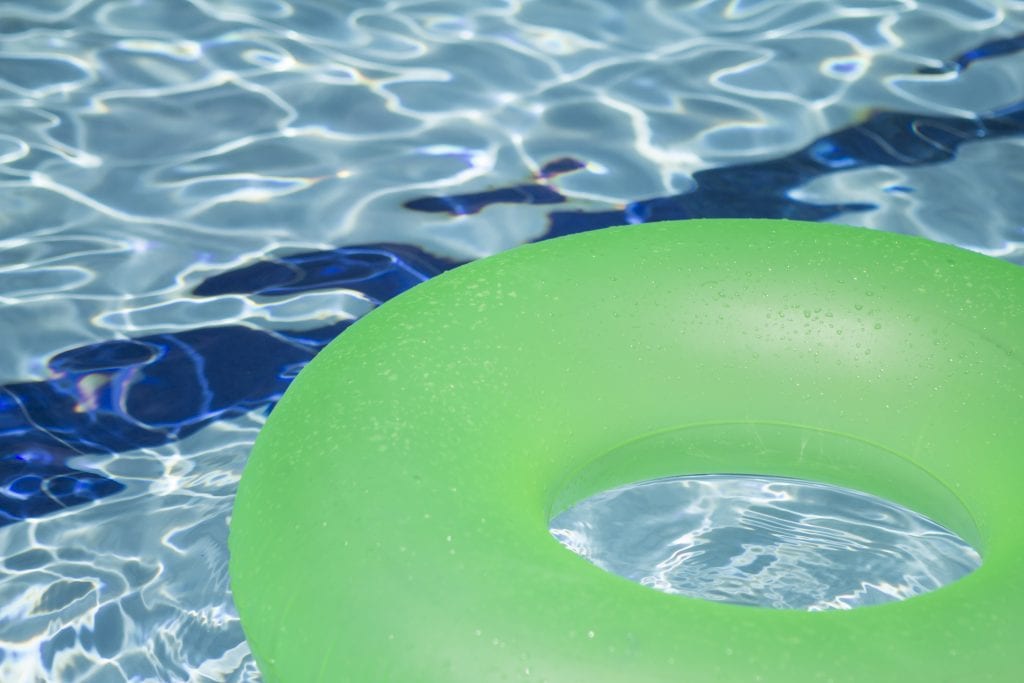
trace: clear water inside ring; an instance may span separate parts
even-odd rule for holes
[[[937,589],[974,571],[981,565],[981,555],[961,537],[932,520],[897,503],[853,489],[818,482],[769,476],[706,475],[670,477],[638,482],[598,492],[552,518],[549,532],[567,548],[607,571],[667,593],[743,605],[813,611],[847,609],[901,600]]]

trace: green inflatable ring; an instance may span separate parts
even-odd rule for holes
[[[245,632],[267,683],[335,681],[430,683],[724,681],[1011,681],[1020,675],[1019,641],[1024,629],[1024,495],[1024,366],[1024,271],[1010,264],[922,239],[839,226],[781,221],[695,220],[609,229],[522,247],[444,274],[379,307],[330,345],[300,374],[261,432],[240,484],[230,538],[232,585]],[[924,513],[960,534],[983,554],[981,569],[942,589],[906,601],[848,611],[815,613],[743,607],[663,594],[603,571],[562,548],[547,532],[548,519],[581,498],[612,486],[661,476],[704,473],[768,474],[822,481],[874,493]]]

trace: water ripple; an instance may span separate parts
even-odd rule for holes
[[[750,476],[707,475],[658,480],[623,487],[591,496],[550,521],[552,535],[570,549],[601,568],[663,592],[744,605],[807,610],[847,609],[905,599],[939,588],[975,570],[982,561],[977,552],[956,535],[912,511],[867,494],[818,483]]]

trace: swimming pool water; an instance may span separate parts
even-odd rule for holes
[[[1024,3],[957,0],[921,4],[886,0],[790,3],[783,0],[655,1],[627,6],[607,0],[531,1],[44,0],[0,5],[0,325],[5,344],[0,367],[0,681],[257,681],[230,598],[226,540],[232,499],[245,458],[266,413],[304,362],[371,307],[452,266],[534,240],[616,224],[685,217],[750,216],[827,220],[921,235],[1024,263]]]
[[[702,475],[646,481],[595,494],[550,520],[551,533],[562,545],[603,569],[660,591],[732,604],[813,611],[855,608],[911,598],[960,579],[981,565],[981,556],[957,535],[907,508],[861,492],[825,484],[778,477],[719,475]]]

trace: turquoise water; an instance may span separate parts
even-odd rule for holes
[[[280,390],[324,340],[386,298],[446,267],[551,235],[658,217],[745,215],[805,217],[922,235],[1024,263],[1024,129],[1019,122],[1024,96],[1024,4],[1018,2],[788,2],[784,0],[620,3],[606,1],[354,2],[183,0],[38,0],[0,4],[0,332],[0,475],[0,681],[258,681],[229,593],[226,538],[234,492],[250,446]],[[344,251],[355,245],[397,245],[369,251]],[[282,286],[272,268],[295,275]],[[297,266],[294,254],[315,254]]]

